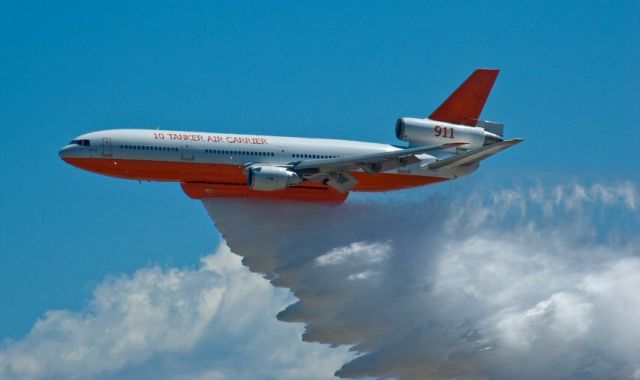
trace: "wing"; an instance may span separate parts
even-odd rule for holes
[[[416,155],[431,151],[451,148],[466,144],[467,143],[448,143],[443,144],[397,150],[386,152],[349,156],[325,159],[312,159],[296,162],[289,165],[290,169],[308,178],[319,175],[323,176],[328,179],[326,184],[341,192],[349,191],[358,181],[346,171],[348,169],[359,168],[370,174],[374,174],[390,170],[420,162]]]
[[[333,172],[355,167],[359,167],[367,172],[372,174],[393,169],[414,163],[419,162],[416,155],[435,150],[446,149],[456,147],[467,143],[450,143],[397,150],[392,151],[368,154],[347,156],[335,158],[323,159],[309,159],[293,163],[290,168],[299,173],[324,173]]]
[[[427,165],[427,168],[433,170],[454,168],[456,167],[474,164],[519,143],[523,141],[523,139],[516,138],[511,140],[504,141],[459,154],[443,159]]]

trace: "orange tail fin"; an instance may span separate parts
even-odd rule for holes
[[[462,85],[448,97],[446,101],[429,116],[429,119],[445,122],[470,126],[476,126],[480,115],[499,72],[497,69],[477,69]]]

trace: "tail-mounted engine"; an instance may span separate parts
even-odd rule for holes
[[[478,123],[478,126],[474,127],[454,124],[427,119],[405,118],[399,118],[396,124],[396,135],[398,139],[409,142],[411,146],[422,146],[435,145],[447,143],[467,143],[463,147],[466,149],[472,149],[502,141],[502,137],[490,130],[501,133],[502,129],[501,124],[486,122]]]
[[[290,186],[294,186],[302,182],[302,177],[298,174],[282,167],[272,166],[253,166],[248,168],[247,176],[248,180],[248,185],[252,190],[263,191],[273,191],[282,190]]]

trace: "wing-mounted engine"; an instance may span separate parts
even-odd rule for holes
[[[247,170],[248,185],[250,189],[258,191],[273,191],[282,190],[288,187],[297,185],[303,181],[302,177],[298,174],[283,167],[271,166],[250,166]]]
[[[498,142],[502,141],[502,137],[479,126],[474,127],[454,124],[427,119],[407,118],[399,118],[396,124],[396,135],[398,139],[409,142],[411,146],[423,146],[450,143],[466,143],[463,149],[473,149]]]

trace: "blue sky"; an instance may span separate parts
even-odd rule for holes
[[[0,13],[0,125],[2,132],[0,203],[0,308],[3,312],[0,337],[21,338],[45,310],[59,308],[80,309],[104,276],[127,273],[153,262],[162,266],[197,267],[199,258],[214,251],[220,238],[201,204],[187,198],[176,184],[143,184],[97,176],[71,168],[57,157],[57,150],[74,136],[90,131],[113,128],[155,128],[344,138],[396,143],[393,130],[397,116],[426,116],[477,67],[494,67],[502,70],[483,116],[506,124],[507,135],[526,138],[526,142],[486,163],[481,170],[523,176],[534,173],[566,178],[592,176],[614,179],[637,178],[640,159],[638,121],[640,117],[640,46],[637,41],[640,12],[639,2],[538,2],[529,5],[507,2],[276,2],[272,3],[90,2],[4,4]]]

